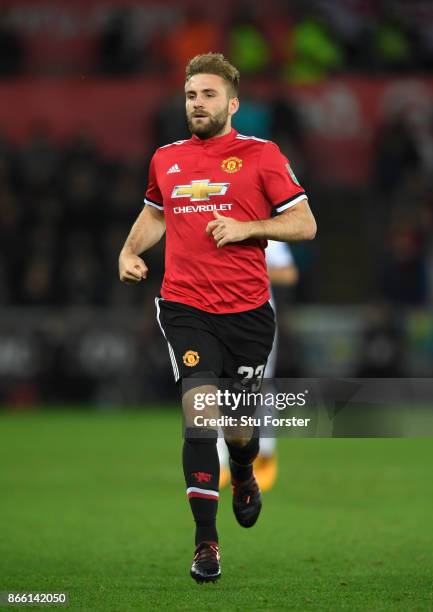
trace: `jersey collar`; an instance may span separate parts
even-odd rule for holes
[[[230,132],[222,136],[215,136],[208,139],[203,140],[194,134],[191,138],[191,143],[205,147],[215,147],[221,145],[225,146],[229,142],[235,139],[238,133],[233,127]]]

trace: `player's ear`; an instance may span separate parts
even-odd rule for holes
[[[236,96],[235,98],[230,98],[229,103],[229,113],[231,116],[235,114],[238,111],[239,107],[239,100]]]

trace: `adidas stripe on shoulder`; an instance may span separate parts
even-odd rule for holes
[[[159,149],[163,149],[171,146],[180,145],[188,141],[186,140],[188,139],[183,139],[185,140],[181,140],[175,141],[171,143],[164,145],[160,147],[159,148]]]
[[[269,140],[264,139],[253,136],[249,136],[240,134],[236,134],[236,139],[245,140],[252,140],[265,143],[270,142]]]

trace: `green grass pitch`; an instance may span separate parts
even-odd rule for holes
[[[402,611],[433,610],[433,490],[432,483],[433,439],[287,439],[279,441],[280,472],[276,487],[264,496],[263,513],[253,530],[241,530],[231,512],[230,490],[224,490],[220,497],[219,524],[223,576],[218,584],[196,585],[188,575],[193,551],[192,520],[186,498],[181,467],[181,432],[179,415],[170,408],[129,413],[51,412],[0,415],[0,591],[69,592],[71,600],[68,610],[219,610],[223,611],[294,610]]]

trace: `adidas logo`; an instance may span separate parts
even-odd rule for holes
[[[176,173],[181,172],[181,171],[177,163],[170,167],[170,168],[167,172],[167,174]]]

